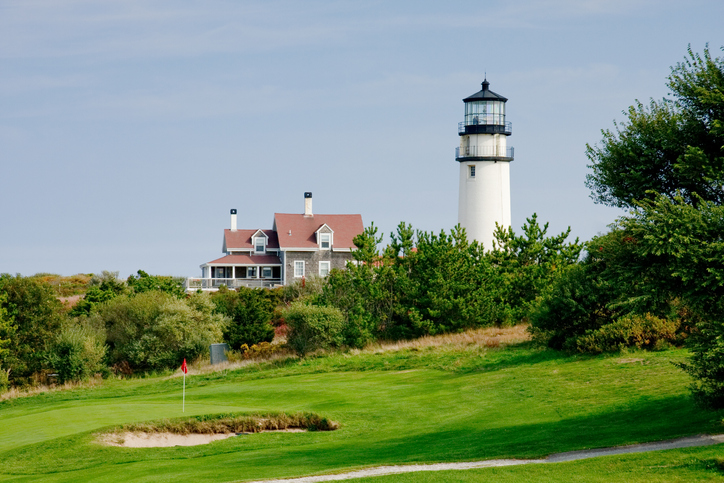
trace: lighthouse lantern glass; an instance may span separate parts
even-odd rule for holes
[[[484,101],[474,101],[465,103],[465,125],[505,125],[505,102],[501,101],[486,100]]]

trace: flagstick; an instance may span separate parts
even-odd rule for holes
[[[185,384],[186,374],[188,371],[186,361],[184,357],[183,363],[181,367],[182,372],[184,373],[183,386],[182,412],[185,412]]]

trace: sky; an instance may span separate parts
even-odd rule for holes
[[[512,225],[517,231],[534,212],[554,235],[571,228],[572,237],[588,241],[626,212],[593,203],[584,184],[589,168],[585,152],[636,100],[663,99],[670,67],[684,60],[688,46],[700,53],[708,42],[713,55],[722,56],[724,3],[719,0],[588,0],[452,1],[103,0],[0,0],[0,273],[96,273],[115,270],[124,278],[140,269],[153,274],[199,277],[199,265],[220,257],[223,232],[230,225],[229,209],[238,208],[239,228],[271,228],[274,213],[303,213],[303,192],[313,192],[314,213],[361,213],[364,223],[378,226],[386,241],[402,220],[423,231],[450,230],[457,222],[458,196],[457,123],[463,120],[464,98],[478,91],[486,75],[492,91],[507,97],[507,118],[514,128],[507,144],[516,148],[511,168]]]

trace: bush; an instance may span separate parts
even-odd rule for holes
[[[241,359],[249,360],[247,359],[267,358],[276,354],[284,352],[286,350],[284,345],[276,344],[271,344],[267,342],[261,342],[261,343],[252,345],[250,347],[245,344],[240,347]],[[234,352],[230,354],[237,354],[237,360],[241,360],[238,357],[239,352]],[[230,356],[229,361],[234,362]]]
[[[300,300],[304,300],[312,298],[321,294],[326,284],[326,278],[313,275],[302,279],[296,279],[289,284],[272,291],[277,294],[278,301],[284,303],[289,303]]]
[[[50,347],[46,356],[46,362],[58,374],[59,382],[63,383],[69,381],[86,380],[94,374],[102,371],[104,367],[103,363],[107,350],[105,343],[105,334],[82,326],[71,326],[62,329]]]
[[[576,342],[578,352],[597,353],[617,351],[627,347],[645,348],[652,349],[672,344],[677,342],[677,332],[680,326],[679,320],[667,320],[648,314],[642,315],[631,314],[621,317],[612,323],[590,332],[578,338]]]
[[[172,295],[178,298],[184,298],[186,295],[184,284],[185,280],[181,277],[150,275],[142,270],[138,270],[137,275],[130,275],[125,283],[133,292],[138,294],[151,291],[161,291]]]
[[[127,366],[133,370],[151,370],[177,367],[184,359],[193,360],[207,352],[210,344],[218,342],[222,339],[222,333],[229,320],[224,315],[212,313],[213,305],[208,294],[195,294],[187,299],[178,299],[168,293],[157,291],[149,291],[133,296],[125,295],[117,297],[101,307],[90,319],[99,318],[107,329],[112,364]]]
[[[250,346],[264,342],[271,342],[274,337],[274,329],[270,323],[275,307],[272,299],[276,300],[276,294],[264,289],[254,289],[242,287],[237,291],[221,290],[211,296],[215,306],[214,312],[224,315],[231,319],[223,334],[224,341],[228,343],[231,349],[238,350],[244,345]]]
[[[295,302],[283,313],[290,330],[287,339],[287,344],[298,354],[302,356],[319,349],[327,349],[340,346],[343,341],[344,316],[340,310],[332,307],[328,307],[305,305],[299,302]]]

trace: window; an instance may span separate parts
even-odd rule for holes
[[[330,266],[331,262],[329,261],[320,261],[319,264],[319,274],[322,278],[328,275],[330,270]]]
[[[272,268],[270,267],[263,267],[261,270],[261,278],[272,278]]]
[[[475,178],[475,165],[469,165],[469,177],[471,178]]]
[[[257,268],[255,267],[248,267],[247,270],[247,278],[256,278],[257,272]]]
[[[329,249],[331,244],[331,234],[329,233],[321,233],[320,236],[320,248],[325,249]]]
[[[294,261],[294,277],[295,277],[299,278],[304,277],[305,267],[305,262],[303,261]]]
[[[255,240],[255,253],[264,253],[265,251],[265,241],[264,237],[256,237]]]

